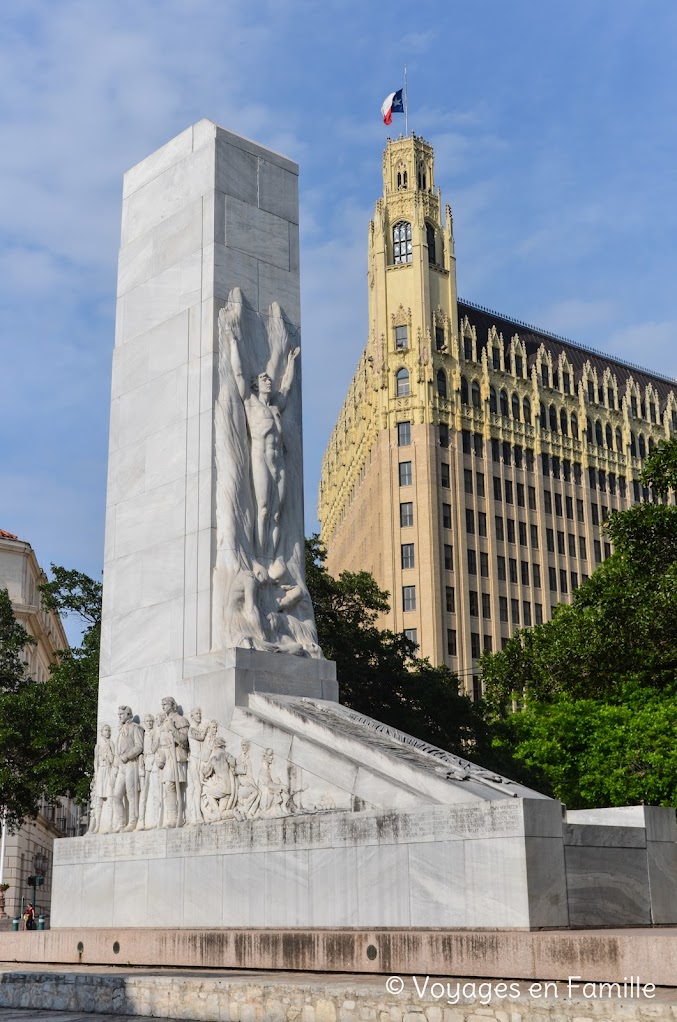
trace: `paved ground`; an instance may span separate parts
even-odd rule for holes
[[[140,1022],[139,1016],[93,1014],[72,1012],[5,1008],[0,1008],[0,1022],[33,1022],[33,1020],[44,1020],[44,1022],[114,1022]],[[164,1022],[181,1022],[181,1020],[174,1020],[164,1019]]]

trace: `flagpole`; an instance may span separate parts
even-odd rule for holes
[[[404,68],[404,97],[405,119],[405,135],[408,135],[408,98],[407,75],[407,67],[405,63]]]

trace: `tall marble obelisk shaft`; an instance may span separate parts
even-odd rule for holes
[[[125,174],[113,373],[104,578],[99,723],[115,723],[118,705],[158,709],[161,697],[169,692],[185,702],[199,699],[224,719],[223,684],[243,684],[243,667],[286,679],[285,690],[320,695],[334,674],[325,661],[245,649],[227,651],[228,630],[223,628],[224,598],[217,579],[220,541],[217,528],[219,396],[224,387],[219,375],[219,311],[235,296],[242,295],[252,316],[265,326],[279,305],[291,339],[300,328],[298,241],[298,166],[284,157],[202,119]],[[300,457],[300,363],[296,368],[298,390],[295,444]]]

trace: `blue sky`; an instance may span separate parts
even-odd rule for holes
[[[0,526],[30,541],[44,566],[54,562],[101,574],[109,394],[122,172],[202,116],[292,156],[301,166],[302,291],[307,532],[314,528],[321,455],[366,337],[366,228],[381,187],[381,155],[386,133],[378,111],[385,94],[401,86],[403,63],[409,67],[410,127],[436,146],[436,181],[454,211],[459,295],[669,375],[677,376],[677,311],[675,304],[677,213],[677,61],[677,7],[672,0],[535,2],[496,0],[371,4],[349,0],[263,0],[249,4],[220,0],[23,0],[0,13],[0,111],[3,144],[0,159]]]

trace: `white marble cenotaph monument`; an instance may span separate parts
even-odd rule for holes
[[[304,574],[298,211],[298,167],[289,160],[203,119],[125,174],[112,389],[99,710],[91,821],[88,835],[55,843],[52,928],[411,927],[520,928],[673,923],[677,922],[675,812],[644,807],[565,815],[561,803],[340,706],[334,665],[322,657]]]

